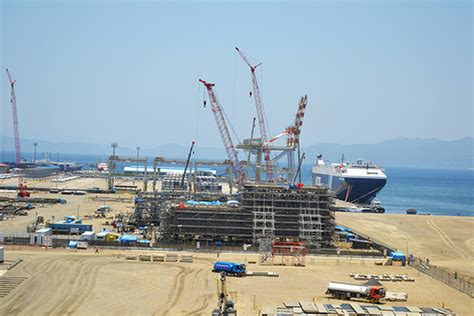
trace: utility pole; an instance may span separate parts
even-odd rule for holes
[[[113,154],[111,155],[115,156],[116,149],[118,146],[119,145],[115,142],[114,141],[111,145],[111,146],[113,150]]]
[[[138,146],[136,147],[137,153],[137,161],[139,158],[140,146]],[[137,163],[137,169],[136,167],[137,170],[137,174],[138,172],[138,160]],[[146,169],[146,166],[145,167]]]
[[[34,147],[33,162],[34,164],[36,161],[36,156],[38,143],[36,142],[33,143]]]

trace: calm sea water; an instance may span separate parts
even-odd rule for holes
[[[388,178],[386,185],[377,197],[381,202],[387,213],[404,213],[407,208],[413,208],[422,213],[430,213],[434,215],[451,215],[474,216],[474,170],[455,170],[433,169],[390,167],[386,167],[385,172]],[[311,166],[307,165],[303,170],[304,182],[311,183]]]
[[[431,213],[434,215],[453,215],[474,216],[474,170],[450,170],[428,169],[404,168],[386,168],[386,173],[388,177],[388,181],[386,186],[378,196],[388,213],[397,213],[408,208],[414,208],[421,212]]]
[[[388,177],[387,184],[377,197],[381,202],[387,213],[405,213],[406,209],[413,208],[422,213],[430,213],[434,215],[451,215],[474,216],[474,170],[453,170],[433,169],[390,167],[385,167],[385,171]],[[63,161],[74,161],[84,164],[86,169],[91,163],[103,162],[107,157],[98,155],[94,156],[90,155],[69,155],[57,154],[50,157],[54,160]],[[302,181],[307,184],[311,184],[312,179],[311,172],[312,164],[302,164]],[[217,168],[218,173],[224,173],[224,168]],[[26,159],[31,159],[27,153]],[[10,154],[12,159],[14,154]]]

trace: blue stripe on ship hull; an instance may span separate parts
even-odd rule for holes
[[[379,191],[383,188],[386,183],[386,179],[377,179],[355,178],[345,178],[337,176],[331,176],[323,174],[314,174],[313,177],[314,183],[316,183],[316,178],[320,178],[321,184],[330,187],[331,191],[335,193],[337,198],[341,200],[346,200],[350,202],[354,202],[362,204],[369,204],[376,196]],[[332,178],[332,182],[331,184],[330,178]],[[349,187],[350,188],[349,195],[348,193]]]

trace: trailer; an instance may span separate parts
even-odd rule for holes
[[[381,286],[359,285],[350,284],[334,282],[329,282],[328,287],[326,294],[330,294],[335,298],[345,300],[349,300],[352,298],[364,299],[372,303],[380,303],[385,297],[386,291],[385,287]]]

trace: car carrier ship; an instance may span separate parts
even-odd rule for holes
[[[383,170],[378,166],[371,163],[367,163],[360,159],[355,163],[345,162],[343,158],[340,163],[330,163],[324,160],[320,153],[314,163],[312,170],[313,184],[326,186],[335,194],[338,199],[348,202],[368,205],[374,200],[377,194],[385,185],[387,181],[387,177]]]

